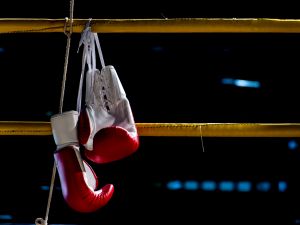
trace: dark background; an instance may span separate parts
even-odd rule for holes
[[[97,212],[88,214],[77,213],[68,208],[62,197],[58,177],[55,186],[49,219],[49,224],[162,224],[182,223],[211,224],[300,224],[299,189],[299,157],[298,138],[203,138],[204,154],[200,138],[140,137],[141,144],[137,153],[123,160],[109,164],[92,165],[100,180],[100,184],[113,183],[116,189],[114,197],[108,205]],[[296,123],[300,122],[299,97],[299,72],[300,34],[228,34],[99,34],[106,63],[114,65],[130,101],[136,122],[183,122],[232,123],[237,122]],[[66,39],[63,33],[28,34],[0,34],[0,95],[1,99],[0,120],[49,121],[50,116],[58,112]],[[35,218],[44,217],[53,163],[53,152],[56,148],[52,136],[33,137],[0,136],[1,150],[0,223],[34,223]],[[255,18],[299,18],[299,9],[290,4],[261,5],[254,2],[250,4],[187,2],[179,4],[145,3],[136,4],[98,1],[75,1],[74,18],[167,18],[200,17]],[[63,18],[69,15],[69,1],[14,1],[1,3],[0,18]],[[69,63],[64,106],[65,111],[75,109],[81,65],[81,52],[77,53],[80,34],[73,34]],[[253,185],[250,192],[223,191],[218,187],[214,191],[196,190],[168,190],[168,182],[176,180],[180,182],[191,181],[202,183],[209,180],[218,184],[224,181],[240,182],[247,181]],[[224,78],[260,81],[261,88],[244,88],[222,84]],[[271,184],[270,189],[264,191],[258,187],[262,182]],[[285,182],[288,188],[283,191],[278,187],[278,182]]]

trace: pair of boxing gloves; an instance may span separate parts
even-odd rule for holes
[[[51,123],[54,140],[57,146],[54,156],[61,184],[63,196],[68,205],[74,210],[80,212],[93,212],[101,208],[107,204],[113,195],[114,187],[112,184],[107,184],[99,189],[97,176],[87,161],[99,164],[103,163],[107,163],[122,159],[134,153],[139,148],[139,140],[130,105],[117,74],[113,66],[105,66],[101,71],[97,70],[92,70],[86,73],[86,102],[85,106],[80,112],[76,111],[69,111],[51,116]]]

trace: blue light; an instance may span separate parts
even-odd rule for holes
[[[0,216],[0,220],[12,220],[13,218],[11,215],[7,214],[1,214]]]
[[[216,186],[217,186],[215,182],[213,181],[203,181],[202,184],[202,190],[207,191],[214,191],[216,190]]]
[[[271,185],[270,182],[268,182],[264,181],[266,182],[261,182],[257,184],[257,190],[259,191],[266,192],[270,190],[271,189]]]
[[[278,188],[279,192],[285,192],[287,188],[287,182],[283,181],[279,181],[278,184]]]
[[[50,186],[45,185],[41,185],[43,186],[40,186],[40,189],[43,191],[49,191],[50,190]],[[53,189],[56,190],[61,190],[61,187],[59,186],[54,186]]]
[[[191,181],[193,180],[189,181],[186,181],[184,184],[184,189],[189,190],[197,190],[199,187],[199,185],[197,181]]]
[[[5,52],[5,49],[1,47],[0,48],[0,54]]]
[[[291,150],[296,150],[298,147],[298,143],[294,140],[290,140],[288,143],[288,148]]]
[[[236,79],[234,82],[235,86],[240,87],[256,88],[260,88],[260,82],[256,81],[242,80]]]
[[[252,186],[251,182],[247,181],[241,181],[237,183],[237,190],[241,192],[248,192],[250,191]]]
[[[172,190],[178,190],[182,188],[183,187],[182,182],[178,180],[173,180],[175,181],[171,181],[167,183],[167,189]]]
[[[40,186],[40,189],[44,191],[47,191],[51,188],[49,186],[43,185],[44,186]]]
[[[221,183],[220,181],[219,187],[221,191],[233,191],[234,189],[234,183],[230,181],[222,181]]]
[[[227,78],[223,78],[222,80],[222,84],[229,85],[233,85],[239,87],[256,88],[260,88],[261,85],[259,81],[254,81],[238,79]]]
[[[222,81],[223,84],[229,84],[233,85],[234,83],[234,79],[228,78],[223,78]]]

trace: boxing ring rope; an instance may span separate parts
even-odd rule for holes
[[[139,136],[155,136],[160,137],[164,136],[173,137],[250,137],[300,137],[300,123],[136,123]],[[41,122],[19,121],[0,121],[0,135],[17,135],[40,136],[52,135],[52,132],[50,122]]]
[[[173,18],[171,19],[93,19],[91,24],[93,32],[102,33],[300,33],[300,19],[279,19],[257,18]],[[300,123],[199,123],[137,123],[136,125],[140,136],[157,136],[216,137],[300,137]],[[25,18],[0,18],[0,33],[51,33],[64,32],[66,27],[66,19]],[[0,135],[32,135],[37,136],[42,135],[52,135],[50,122],[18,121],[0,121]],[[89,19],[73,19],[73,23],[72,27],[73,33],[81,33]]]
[[[178,18],[172,18],[170,19],[92,19],[92,31],[99,33],[300,33],[300,19],[282,19],[260,18]],[[0,33],[33,33],[46,32],[50,33],[59,32],[64,32],[66,21],[66,19],[25,18],[0,18]],[[73,33],[81,33],[89,19],[73,19]]]

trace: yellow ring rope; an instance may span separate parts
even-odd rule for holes
[[[202,132],[202,137],[300,137],[300,123],[136,123],[139,136],[156,136],[160,137],[164,136],[175,137],[200,137]],[[39,136],[52,135],[52,132],[50,122],[13,121],[0,121],[0,135],[24,135]]]
[[[92,19],[92,26],[93,32],[104,33],[300,33],[300,19],[282,19],[260,18],[177,18],[170,19]],[[64,19],[27,18],[0,18],[0,33],[6,33],[51,32],[64,32],[66,20]],[[73,19],[73,33],[81,33],[89,19]]]

